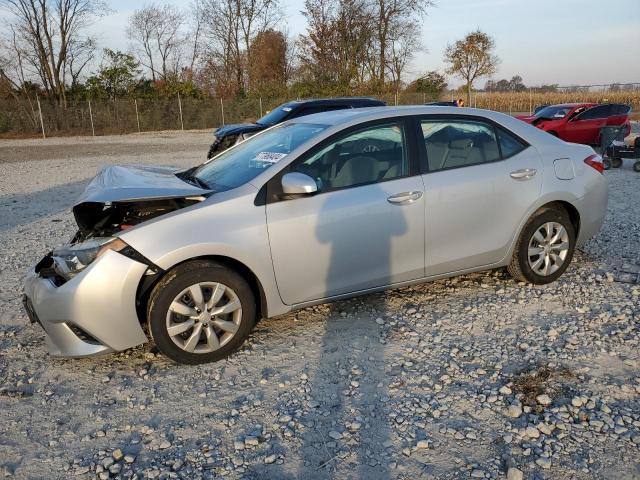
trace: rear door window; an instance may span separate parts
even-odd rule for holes
[[[351,106],[347,105],[327,105],[322,108],[322,111],[332,111],[348,109],[352,108]]]
[[[309,115],[321,112],[321,108],[318,106],[306,106],[292,112],[288,117],[288,119],[291,119]]]
[[[420,123],[427,155],[429,171],[436,171],[497,161],[501,159],[499,146],[494,127],[481,121],[469,120],[421,120]]]
[[[580,121],[587,120],[591,120],[602,119],[607,118],[610,114],[611,109],[611,105],[602,105],[596,106],[588,109],[576,117],[576,120]]]

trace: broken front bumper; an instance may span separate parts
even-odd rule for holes
[[[141,279],[148,267],[144,264],[113,251],[107,251],[83,271],[62,285],[56,287],[51,279],[41,277],[32,269],[27,276],[24,289],[25,297],[25,305],[31,320],[39,322],[46,332],[46,340],[49,352],[52,356],[71,357],[83,357],[124,350],[146,342],[147,338],[141,327],[136,311],[136,292]]]

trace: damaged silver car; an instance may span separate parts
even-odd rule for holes
[[[602,173],[602,161],[590,147],[568,144],[514,118],[490,111],[442,107],[387,107],[323,113],[300,118],[267,129],[201,165],[187,170],[159,167],[106,167],[93,179],[72,209],[79,228],[69,243],[48,253],[27,275],[24,303],[31,320],[43,326],[52,356],[79,357],[124,350],[152,339],[163,354],[180,363],[198,363],[220,360],[242,344],[259,318],[280,315],[297,308],[469,272],[504,267],[518,280],[540,284],[554,281],[567,269],[575,248],[599,232],[607,206],[607,185]]]

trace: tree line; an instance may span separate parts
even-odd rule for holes
[[[89,34],[90,25],[111,12],[107,2],[100,0],[0,0],[7,19],[7,27],[0,37],[0,96],[47,96],[64,104],[69,99],[137,97],[152,98],[180,94],[184,96],[212,96],[225,98],[294,96],[301,97],[328,95],[381,94],[400,91],[421,92],[435,99],[448,88],[445,74],[462,78],[468,96],[477,79],[494,75],[499,64],[493,39],[479,29],[449,45],[444,53],[445,72],[428,71],[411,81],[406,81],[409,63],[424,47],[420,41],[422,25],[434,4],[433,0],[305,0],[301,12],[307,22],[306,31],[295,37],[289,35],[279,0],[194,0],[189,9],[181,10],[169,4],[151,3],[133,12],[126,27],[128,50],[99,49],[97,40]],[[522,77],[515,76],[510,80],[488,80],[484,88],[489,91],[523,90]]]

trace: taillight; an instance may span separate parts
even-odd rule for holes
[[[603,161],[601,156],[597,154],[594,154],[584,159],[584,163],[588,165],[596,170],[600,173],[602,174],[604,170],[604,166]]]

